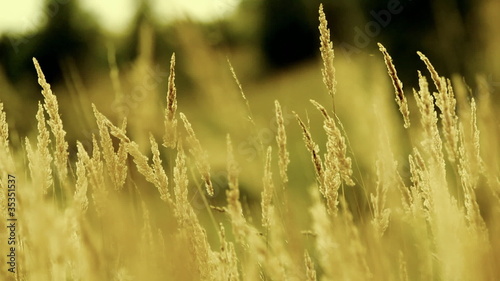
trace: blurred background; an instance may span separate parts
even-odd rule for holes
[[[101,1],[93,0],[21,0],[0,3],[0,71],[4,88],[6,83],[12,86],[20,97],[37,97],[37,93],[32,90],[34,73],[31,58],[37,56],[50,83],[56,84],[71,80],[69,74],[78,72],[85,83],[89,83],[93,73],[98,77],[110,70],[109,57],[111,51],[119,68],[126,68],[142,55],[159,64],[160,69],[166,69],[168,60],[173,51],[179,52],[180,72],[189,72],[184,62],[190,59],[181,52],[209,52],[214,58],[218,55],[231,58],[243,81],[253,82],[287,70],[302,63],[317,59],[318,49],[317,11],[321,0],[170,0],[166,1],[154,0]],[[349,60],[364,54],[377,54],[376,43],[382,42],[394,58],[402,80],[409,86],[415,86],[415,69],[421,66],[415,53],[418,49],[428,56],[442,75],[449,76],[456,73],[465,77],[472,86],[476,73],[486,73],[494,84],[500,81],[498,55],[499,36],[496,15],[500,10],[498,0],[423,0],[419,1],[403,0],[330,0],[323,1],[331,30],[337,56]],[[194,73],[180,74],[180,79],[190,88]],[[150,45],[140,47],[141,29]],[[190,60],[196,61],[194,54]]]
[[[240,161],[250,163],[261,156],[260,142],[266,146],[274,142],[273,101],[277,98],[283,105],[286,123],[295,122],[292,109],[304,117],[307,112],[303,107],[312,98],[326,104],[331,104],[322,83],[319,49],[318,14],[319,0],[108,0],[17,0],[0,3],[0,99],[5,105],[10,127],[20,136],[26,136],[36,128],[35,115],[37,104],[42,98],[31,58],[37,58],[61,105],[61,111],[71,148],[77,139],[89,145],[96,128],[90,106],[92,102],[114,122],[119,123],[124,116],[129,120],[129,133],[148,149],[148,132],[153,132],[160,140],[170,57],[175,51],[179,110],[186,113],[204,146],[209,148],[211,160],[223,170],[225,155],[225,134],[229,132],[235,140]],[[421,51],[426,54],[441,75],[465,81],[470,88],[468,95],[474,95],[478,87],[488,88],[494,97],[500,90],[500,0],[370,0],[323,0],[335,50],[338,86],[338,114],[351,136],[370,138],[368,118],[351,113],[372,108],[375,93],[382,92],[393,103],[393,91],[376,42],[382,42],[391,54],[408,94],[417,82],[417,69],[427,73],[415,51]],[[247,119],[249,115],[231,73],[228,61],[232,64],[250,103],[258,130],[252,129]],[[308,162],[309,157],[303,146],[298,126],[290,126],[290,149],[300,148],[302,158],[296,168],[301,171],[300,163]],[[360,153],[369,153],[370,148],[354,143],[352,147]],[[292,177],[313,177],[311,173],[296,172]],[[310,116],[311,120],[321,126],[321,116]]]

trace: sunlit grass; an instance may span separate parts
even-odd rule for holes
[[[473,97],[463,93],[466,86],[458,79],[451,81],[441,77],[426,59],[414,68],[421,70],[419,88],[407,92],[403,101],[395,72],[388,58],[390,51],[372,56],[334,59],[329,41],[326,18],[321,17],[322,59],[301,65],[284,74],[267,78],[255,85],[237,84],[238,68],[232,68],[224,57],[193,47],[184,52],[203,59],[209,66],[192,65],[194,88],[204,89],[195,99],[175,83],[175,63],[180,55],[172,56],[168,70],[147,76],[155,66],[145,57],[140,57],[132,68],[112,83],[99,82],[81,87],[73,80],[74,94],[62,100],[43,78],[43,65],[35,64],[44,94],[36,115],[30,116],[34,128],[28,136],[19,135],[12,119],[0,117],[0,163],[3,189],[8,173],[18,178],[17,274],[1,269],[2,280],[177,280],[389,280],[492,280],[500,273],[496,265],[500,255],[500,194],[497,116],[487,88],[481,88]],[[1,192],[2,229],[6,221],[6,194]],[[115,85],[131,90],[131,95],[122,96]],[[7,241],[7,234],[1,232],[0,241]],[[409,111],[399,110],[404,101]]]

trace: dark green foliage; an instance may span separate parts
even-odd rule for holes
[[[311,22],[305,3],[300,0],[271,0],[262,2],[263,10],[263,18],[261,40],[261,47],[267,61],[271,66],[280,67],[287,66],[301,60],[313,57],[317,52],[318,41],[317,34],[317,24]]]

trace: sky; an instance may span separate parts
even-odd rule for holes
[[[17,0],[13,1],[1,0],[0,9],[0,34],[11,33],[26,33],[37,29],[49,17],[57,13],[58,7],[74,0],[53,0],[52,5],[48,8],[44,7],[45,0]],[[207,21],[223,17],[233,11],[240,0],[150,0],[155,18],[161,23],[167,23],[173,20],[185,17],[189,17],[196,20]],[[133,16],[137,7],[137,0],[78,0],[81,7],[86,11],[94,16],[105,30],[118,33],[125,31]]]

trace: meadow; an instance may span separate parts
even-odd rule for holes
[[[0,228],[10,230],[0,232],[0,280],[407,280],[494,280],[500,276],[500,159],[498,105],[485,76],[477,75],[477,89],[471,89],[460,76],[442,77],[426,55],[415,50],[422,64],[413,66],[420,85],[411,91],[404,88],[389,50],[379,43],[379,53],[347,59],[336,56],[322,5],[319,9],[320,60],[303,64],[284,75],[247,87],[242,72],[220,53],[212,53],[193,37],[183,50],[171,55],[168,73],[157,69],[152,61],[148,27],[143,28],[142,51],[134,66],[125,72],[109,53],[110,79],[83,86],[77,75],[70,74],[72,95],[60,97],[45,78],[42,65],[33,59],[41,92],[35,115],[17,114],[18,121],[5,113],[16,104],[0,102]],[[176,63],[186,60],[204,95],[194,99],[176,84]],[[31,122],[33,130],[25,134],[16,130],[16,122]]]

